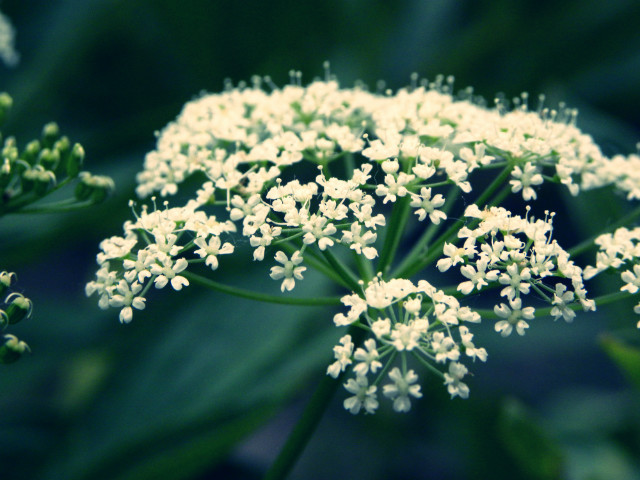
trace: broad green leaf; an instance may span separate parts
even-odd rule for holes
[[[235,444],[263,423],[309,380],[311,372],[321,377],[331,354],[331,347],[339,333],[331,324],[331,310],[291,308],[226,297],[216,294],[177,296],[175,292],[161,292],[173,297],[174,307],[165,312],[156,308],[139,315],[130,326],[119,327],[115,315],[113,328],[131,329],[131,336],[112,352],[111,378],[86,412],[77,418],[68,435],[71,440],[58,451],[53,462],[45,471],[43,478],[88,479],[92,480],[186,478],[220,461]],[[245,269],[249,276],[242,286],[266,291],[279,286],[265,283],[263,270],[253,273]],[[310,276],[296,288],[297,295],[311,295],[324,289],[321,280]]]

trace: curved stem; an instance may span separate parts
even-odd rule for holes
[[[310,306],[317,306],[340,305],[340,297],[325,297],[299,298],[283,296],[278,296],[255,292],[250,290],[234,287],[214,281],[192,272],[184,272],[180,274],[188,279],[192,283],[214,290],[240,297],[263,302],[287,305]]]
[[[288,475],[311,438],[321,418],[339,386],[344,375],[344,371],[337,379],[325,375],[320,381],[317,387],[298,421],[275,460],[265,475],[264,480],[282,480]],[[360,344],[366,332],[352,325],[348,331],[355,346]]]
[[[586,251],[595,246],[594,241],[598,236],[612,231],[620,227],[627,225],[633,221],[640,217],[640,207],[638,207],[617,221],[607,226],[599,232],[586,239],[568,250],[568,253],[573,257],[578,255]]]

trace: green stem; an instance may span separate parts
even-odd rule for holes
[[[391,218],[387,227],[384,243],[377,267],[377,271],[382,273],[386,279],[389,268],[395,257],[404,230],[409,217],[410,199],[409,194],[395,203],[392,211]]]
[[[34,190],[24,194],[22,193],[1,207],[0,216],[7,214],[21,212],[25,210],[21,210],[28,205],[39,201],[59,190],[71,182],[74,178],[67,177],[41,195],[37,195]]]
[[[240,297],[263,302],[287,305],[310,306],[317,306],[340,305],[340,297],[325,297],[299,298],[283,296],[278,296],[260,293],[223,284],[206,278],[192,272],[184,272],[180,274],[188,279],[191,283],[205,287],[214,290]]]
[[[603,306],[627,298],[631,296],[628,292],[619,291],[607,294],[595,298],[596,307]],[[503,318],[495,314],[494,310],[484,309],[477,309],[475,310],[482,318],[493,319]],[[536,318],[548,316],[554,307],[550,306],[551,307],[539,308],[535,309],[535,316]],[[578,310],[582,308],[582,305],[579,301],[566,306],[573,311]]]
[[[577,256],[595,246],[594,241],[598,236],[612,231],[618,228],[629,224],[640,216],[640,207],[638,207],[617,221],[607,226],[602,230],[576,245],[567,251],[572,257]]]
[[[409,253],[405,257],[395,271],[391,276],[393,278],[402,278],[402,276],[396,272],[402,272],[408,270],[424,253],[425,248],[441,227],[442,223],[437,224],[431,223],[420,238],[414,245]],[[460,189],[454,185],[447,194],[447,202],[442,210],[446,214],[448,215],[459,195]]]
[[[89,201],[79,202],[74,199],[69,199],[74,201],[68,203],[58,202],[39,206],[27,207],[23,208],[18,211],[6,212],[9,213],[31,214],[50,213],[57,213],[73,211],[84,209],[95,204],[93,201]]]
[[[409,278],[430,264],[441,255],[444,244],[460,230],[467,220],[463,217],[459,219],[429,247],[430,252],[427,256],[421,259],[417,258],[411,265],[407,263],[405,268],[395,274],[400,278]],[[480,208],[487,206],[493,206],[501,202],[510,193],[510,188],[506,181],[510,175],[514,165],[510,162],[499,175],[498,175],[487,189],[473,202]],[[494,198],[489,204],[489,199],[500,186],[502,189]],[[476,225],[480,220],[476,220],[470,223],[471,226]]]
[[[286,478],[311,438],[321,418],[338,388],[342,384],[343,373],[336,380],[326,375],[322,379],[305,408],[301,416],[275,460],[265,475],[264,480],[280,480]],[[348,331],[355,346],[360,344],[366,332],[351,325]]]
[[[354,273],[346,266],[327,248],[323,253],[324,257],[335,271],[342,279],[347,284],[348,288],[355,292],[360,291],[360,285],[358,279]]]
[[[350,288],[348,284],[327,264],[323,257],[319,256],[314,249],[308,249],[305,251],[304,264],[305,264],[329,278],[345,288]],[[285,243],[280,246],[290,254],[294,253],[296,251],[302,248],[291,243]]]

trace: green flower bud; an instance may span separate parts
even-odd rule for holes
[[[88,172],[80,172],[79,176],[80,180],[75,190],[75,195],[78,200],[90,200],[94,203],[102,202],[105,199],[114,191],[115,185],[113,181],[110,177],[104,176],[93,175]]]
[[[7,364],[15,362],[23,355],[25,351],[29,352],[30,350],[28,346],[25,342],[18,340],[15,336],[7,334],[0,338],[0,363]]]
[[[82,166],[85,154],[84,148],[80,144],[76,143],[71,150],[67,161],[66,170],[67,175],[72,178],[78,176],[81,166]]]
[[[12,106],[13,101],[10,95],[5,92],[0,93],[0,124],[2,124],[6,118],[7,115]]]
[[[15,281],[16,277],[16,273],[4,271],[0,273],[0,296],[4,296],[6,292]]]
[[[12,177],[11,172],[12,174],[11,163],[7,157],[2,161],[2,165],[0,167],[0,188],[4,188],[7,187]]]
[[[35,165],[39,155],[42,147],[39,140],[33,140],[27,144],[24,149],[21,156],[22,159],[31,165]]]
[[[52,147],[55,142],[59,138],[60,134],[58,125],[54,122],[49,122],[51,123],[46,124],[43,128],[42,134],[43,144],[48,147]]]
[[[35,189],[35,193],[40,196],[44,195],[56,182],[56,178],[54,173],[45,169],[40,165],[38,165],[33,168],[25,171],[22,175],[22,186],[24,193]]]
[[[2,150],[2,156],[9,159],[11,161],[15,161],[18,157],[18,151],[16,141],[14,137],[6,137]]]
[[[52,150],[57,151],[59,155],[60,161],[57,168],[56,173],[59,175],[67,173],[67,168],[68,164],[69,156],[71,152],[71,145],[69,140],[67,136],[62,136],[57,140],[53,146]]]
[[[13,293],[7,297],[5,301],[8,305],[5,311],[8,318],[9,324],[15,324],[28,317],[32,314],[33,306],[31,300],[18,293]]]
[[[55,171],[60,161],[60,153],[56,150],[51,150],[47,148],[41,150],[38,160],[39,164],[43,166],[47,170],[51,171]]]
[[[4,329],[9,323],[9,318],[7,314],[4,310],[0,310],[0,329]]]

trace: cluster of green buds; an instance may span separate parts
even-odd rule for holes
[[[0,298],[4,297],[5,299],[0,312],[0,331],[4,331],[9,325],[13,325],[21,321],[30,317],[32,312],[32,302],[22,294],[17,292],[10,292],[11,285],[15,283],[16,277],[15,273],[4,271],[0,273]],[[3,334],[0,338],[0,364],[7,364],[15,362],[26,352],[30,350],[27,344],[11,334]]]
[[[5,138],[0,131],[0,217],[12,213],[48,213],[74,210],[99,203],[106,199],[114,190],[114,182],[110,177],[94,175],[82,169],[85,153],[84,148],[78,143],[72,143],[68,137],[61,135],[59,127],[56,123],[48,123],[43,128],[40,138],[30,141],[23,148],[19,148],[15,138],[11,136]],[[26,352],[30,350],[27,344],[13,335],[3,333],[8,326],[15,324],[31,316],[33,302],[21,294],[10,289],[16,278],[16,274],[3,271],[0,275],[0,298],[5,300],[0,306],[0,364],[14,363]],[[4,122],[13,102],[11,97],[6,93],[0,93],[0,126]],[[43,200],[48,196],[63,189],[75,182],[75,190],[61,200]]]
[[[25,212],[53,212],[71,210],[101,202],[114,190],[114,183],[109,177],[97,176],[81,171],[85,154],[83,147],[79,143],[72,144],[68,137],[61,135],[57,123],[48,123],[43,127],[41,138],[33,140],[20,150],[14,137],[3,138],[0,132],[0,216],[20,211]],[[45,205],[40,202],[43,198],[61,189],[73,181],[77,182],[74,196]],[[0,124],[3,122],[12,104],[12,98],[3,92],[0,96]],[[29,206],[37,201],[39,205]]]

